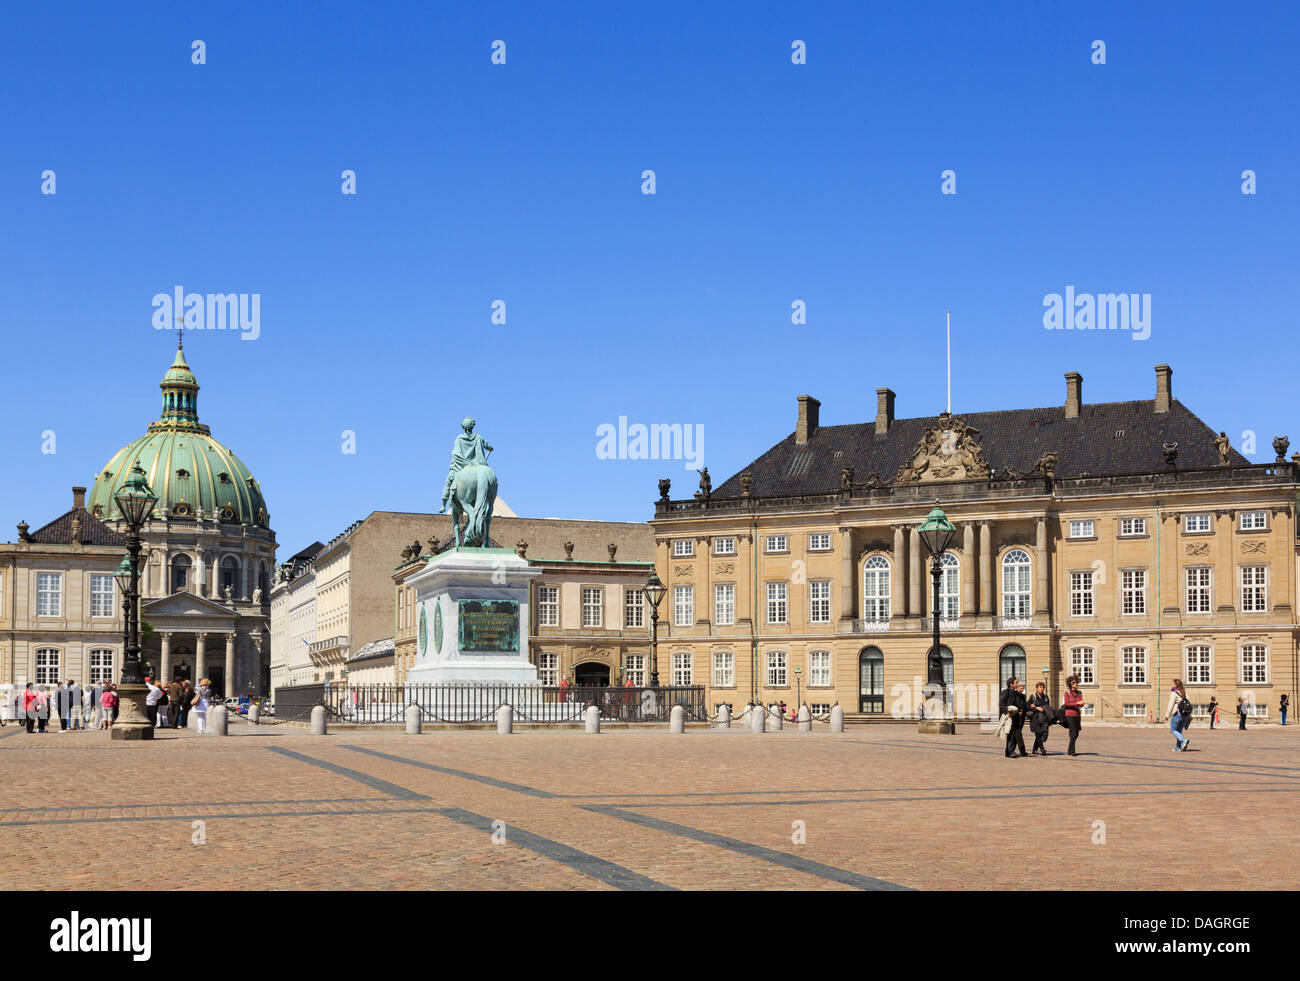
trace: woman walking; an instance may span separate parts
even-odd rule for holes
[[[193,711],[196,721],[198,735],[206,732],[206,717],[211,702],[212,694],[209,679],[203,678],[197,691],[197,699],[193,707]]]
[[[1026,700],[1023,693],[1023,686],[1016,677],[1012,675],[1000,697],[1000,715],[1009,716],[1009,727],[1006,734],[1004,754],[1006,758],[1014,758],[1018,752],[1020,757],[1027,757],[1023,736],[1023,730]]]
[[[1174,751],[1185,751],[1190,740],[1182,733],[1190,722],[1192,707],[1186,696],[1185,687],[1181,679],[1175,679],[1171,688],[1167,705],[1166,717],[1170,725],[1170,730],[1175,738]]]
[[[1078,689],[1079,678],[1075,675],[1071,675],[1066,679],[1067,689],[1063,697],[1063,704],[1065,720],[1070,736],[1067,754],[1072,757],[1078,755],[1076,751],[1076,741],[1081,728],[1082,709],[1084,700],[1082,694]]]
[[[1030,715],[1029,724],[1035,738],[1031,754],[1047,756],[1046,743],[1053,720],[1052,708],[1045,683],[1040,681],[1036,685],[1034,695],[1030,697],[1027,704]]]

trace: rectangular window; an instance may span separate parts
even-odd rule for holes
[[[1089,647],[1075,647],[1070,650],[1070,673],[1079,676],[1079,685],[1090,685],[1095,684],[1095,650]]]
[[[1211,576],[1212,570],[1208,567],[1194,567],[1186,569],[1186,609],[1188,613],[1209,613],[1211,609]]]
[[[1071,616],[1094,616],[1094,576],[1092,571],[1077,571],[1070,573],[1070,604]]]
[[[1145,597],[1147,573],[1145,569],[1130,569],[1121,571],[1121,604],[1122,615],[1145,615],[1147,611]]]
[[[646,682],[645,671],[645,654],[626,654],[624,662],[624,682],[630,680],[634,686],[644,686]]]
[[[829,714],[832,707],[830,703],[809,703],[810,715],[815,719],[820,716],[825,716]]]
[[[733,652],[715,652],[712,659],[713,665],[713,687],[729,688],[735,686],[735,658]]]
[[[112,681],[113,661],[113,651],[105,649],[99,649],[89,651],[89,680],[91,684]]]
[[[61,678],[60,665],[60,652],[56,649],[43,648],[35,651],[36,665],[36,684],[57,684]]]
[[[831,683],[831,651],[811,651],[809,655],[809,685],[829,687]]]
[[[1266,645],[1254,644],[1243,645],[1241,652],[1241,684],[1268,684],[1268,649]]]
[[[673,555],[676,557],[689,557],[694,556],[694,540],[677,540],[673,542]]]
[[[603,627],[603,589],[596,587],[583,587],[581,592],[582,608],[582,627]]]
[[[644,627],[644,605],[643,590],[628,588],[625,592],[625,627]]]
[[[1120,526],[1120,532],[1121,536],[1141,536],[1146,534],[1146,519],[1141,517],[1126,517],[1121,519]]]
[[[694,626],[693,586],[675,586],[674,591],[674,626],[687,627]]]
[[[778,651],[768,652],[766,659],[767,670],[766,675],[766,688],[783,688],[788,686],[788,664],[786,652]]]
[[[1187,684],[1209,684],[1211,680],[1211,648],[1207,645],[1194,645],[1187,648],[1185,654],[1185,676]]]
[[[788,539],[786,535],[774,535],[766,537],[765,551],[771,553],[780,553],[788,551]]]
[[[1081,717],[1090,718],[1095,716],[1095,703],[1086,703],[1082,706],[1081,713]]]
[[[1243,566],[1241,570],[1241,612],[1267,612],[1267,587],[1266,583],[1267,575],[1267,566]]]
[[[1125,646],[1121,652],[1122,684],[1145,684],[1147,680],[1147,652],[1144,646]]]
[[[37,573],[37,617],[57,617],[62,615],[62,575],[58,573]]]
[[[721,537],[715,539],[714,546],[714,555],[734,555],[736,551],[736,541],[734,537]]]
[[[788,591],[786,583],[767,583],[767,623],[772,624],[782,624],[788,622]]]
[[[1185,516],[1184,523],[1184,533],[1203,533],[1211,531],[1211,515],[1207,513],[1200,514],[1190,514]]]
[[[559,586],[544,586],[538,586],[538,620],[539,626],[559,626]]]
[[[91,574],[91,617],[113,617],[115,613],[114,592],[115,588],[112,574]]]
[[[810,600],[809,620],[813,623],[829,623],[831,619],[831,582],[827,580],[818,580],[809,582]]]
[[[1255,511],[1251,512],[1243,512],[1241,515],[1240,527],[1242,531],[1251,530],[1266,530],[1267,526],[1267,512],[1261,511]]]
[[[1145,703],[1123,703],[1123,716],[1126,718],[1146,718],[1147,715]]]
[[[715,598],[714,621],[715,625],[722,626],[735,625],[735,584],[720,584],[715,586]]]
[[[831,537],[829,533],[814,533],[809,535],[808,542],[808,547],[809,551],[829,551],[831,548]]]
[[[1071,520],[1069,523],[1069,537],[1073,539],[1078,538],[1090,538],[1095,537],[1095,524],[1093,520]]]
[[[542,652],[538,656],[538,681],[544,686],[557,686],[559,682],[559,656],[555,653]]]
[[[677,686],[689,686],[693,684],[692,657],[691,653],[680,652],[672,654],[672,685]]]

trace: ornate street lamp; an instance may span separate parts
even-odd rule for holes
[[[652,572],[643,592],[651,605],[651,648],[652,660],[651,683],[652,687],[658,687],[657,660],[657,626],[659,617],[658,612],[661,603],[667,591],[655,572]]]
[[[936,692],[944,702],[945,688],[940,641],[942,557],[950,545],[956,533],[956,528],[947,518],[944,512],[937,503],[918,530],[920,536],[931,556],[931,573],[933,581],[933,600],[932,609],[933,631],[933,644],[927,659],[927,682],[923,693]]]
[[[140,656],[139,631],[139,559],[141,551],[140,531],[152,514],[158,499],[149,486],[144,472],[137,461],[118,492],[114,496],[114,501],[127,525],[127,570],[120,566],[116,574],[120,585],[124,578],[128,583],[125,606],[126,620],[124,654],[119,687],[119,717],[109,732],[112,740],[145,740],[154,738],[154,727],[149,724],[144,708],[146,693]]]
[[[802,668],[798,666],[793,670],[796,675],[797,690],[795,710],[797,715],[802,702],[801,701],[801,678]]]

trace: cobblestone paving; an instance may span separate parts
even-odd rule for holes
[[[163,731],[152,744],[110,743],[106,732],[28,734],[9,725],[0,734],[0,888],[103,888],[106,856],[113,856],[112,881],[116,888],[497,889],[919,889],[1000,888],[1019,874],[1028,888],[1265,889],[1300,873],[1300,835],[1292,818],[1300,779],[1300,756],[1292,729],[1193,730],[1191,751],[1175,754],[1163,729],[1085,728],[1077,759],[1064,756],[1064,739],[1053,736],[1051,757],[1006,760],[995,737],[972,729],[953,737],[921,736],[907,726],[860,727],[844,733],[714,731],[526,732],[503,737],[491,732],[385,733],[337,730],[322,738],[285,726],[256,728],[240,723],[226,739]],[[1195,856],[1196,875],[1169,878],[1170,856]],[[57,863],[33,860],[54,853],[86,859]]]

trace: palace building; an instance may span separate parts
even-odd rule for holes
[[[1042,679],[1058,705],[1067,674],[1079,674],[1088,718],[1113,721],[1159,719],[1173,678],[1183,679],[1199,714],[1214,694],[1228,714],[1241,694],[1265,717],[1297,683],[1296,557],[1300,453],[1286,460],[1286,438],[1275,439],[1276,461],[1254,465],[1172,396],[1172,369],[1159,365],[1153,399],[1095,404],[1083,402],[1081,375],[1069,372],[1062,406],[896,419],[894,392],[880,388],[873,422],[821,427],[817,399],[799,396],[796,430],[714,490],[705,479],[693,498],[673,501],[663,480],[654,518],[655,568],[668,590],[660,616],[659,661],[709,689],[709,705],[801,700],[817,710],[839,702],[851,718],[913,717],[924,684],[934,615],[940,618],[942,660],[951,710],[959,719],[996,716],[998,691],[1012,673],[1033,685]],[[942,562],[938,607],[934,604],[930,562],[917,529],[937,501],[958,531]]]

